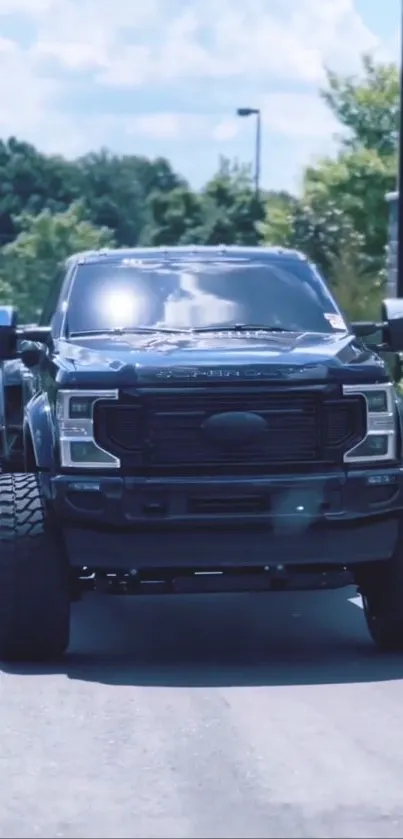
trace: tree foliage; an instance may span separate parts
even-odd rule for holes
[[[221,160],[217,173],[200,193],[194,192],[183,178],[174,171],[168,161],[162,158],[151,161],[141,157],[112,155],[105,150],[87,155],[73,162],[41,154],[31,146],[11,138],[0,146],[0,165],[2,176],[0,192],[0,273],[0,300],[18,305],[23,320],[35,319],[45,297],[47,289],[61,262],[72,252],[106,246],[167,245],[197,243],[234,243],[257,244],[260,238],[256,223],[263,218],[263,201],[256,196],[249,170]]]
[[[53,213],[48,209],[44,209],[37,215],[25,213],[18,218],[20,232],[14,241],[3,247],[0,264],[0,298],[2,303],[8,303],[11,299],[18,308],[21,321],[31,322],[36,320],[44,302],[49,285],[68,256],[75,252],[115,246],[112,232],[107,227],[97,227],[86,219],[84,204],[75,201],[67,210]]]
[[[375,151],[382,157],[393,155],[397,152],[399,129],[399,77],[397,65],[390,63],[376,63],[370,55],[364,55],[362,61],[362,73],[361,77],[351,76],[341,76],[330,71],[327,72],[327,87],[322,93],[323,98],[347,133],[343,135],[343,144],[345,148],[353,150],[363,148]]]
[[[361,76],[343,76],[328,72],[326,89],[321,94],[340,123],[339,150],[335,157],[322,159],[316,165],[307,167],[303,180],[303,194],[299,200],[288,206],[267,204],[265,222],[260,228],[265,241],[299,248],[309,255],[332,281],[351,313],[355,316],[377,309],[383,288],[388,214],[386,194],[396,188],[399,109],[399,88],[397,67],[391,64],[376,64],[370,56],[363,56]]]

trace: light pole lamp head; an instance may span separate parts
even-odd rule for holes
[[[259,113],[259,109],[255,108],[247,107],[240,107],[239,109],[238,107],[236,112],[239,117],[248,117],[252,115],[257,114]]]

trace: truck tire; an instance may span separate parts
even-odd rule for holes
[[[8,474],[0,476],[0,660],[12,662],[47,661],[61,657],[68,647],[70,627],[70,602],[69,567],[61,536],[47,512],[37,475],[28,474]]]
[[[389,561],[377,563],[371,573],[360,587],[362,598],[365,618],[369,632],[378,649],[383,652],[398,652],[403,651],[403,551]]]

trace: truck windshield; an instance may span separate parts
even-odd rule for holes
[[[229,327],[236,324],[267,326],[288,331],[332,333],[336,330],[346,331],[347,327],[330,292],[314,267],[308,263],[298,259],[263,259],[180,260],[174,261],[153,260],[94,263],[85,263],[78,267],[68,300],[67,321],[69,333],[142,327],[190,330],[188,329]]]

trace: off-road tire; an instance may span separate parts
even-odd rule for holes
[[[378,649],[383,652],[403,652],[403,551],[399,541],[399,550],[391,560],[377,563],[360,586],[366,623],[370,634]]]
[[[62,539],[46,508],[37,476],[32,474],[0,474],[0,660],[12,662],[47,661],[61,657],[68,647],[70,627],[70,602],[69,567]]]

